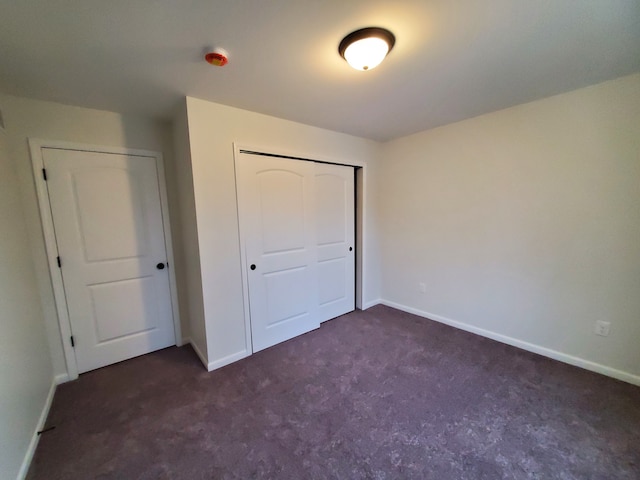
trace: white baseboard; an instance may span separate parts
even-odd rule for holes
[[[381,303],[382,301],[381,299],[378,299],[370,301],[364,303],[363,306],[362,310],[366,310],[372,307]]]
[[[208,361],[206,357],[196,343],[192,339],[188,339],[188,343],[190,344],[197,355],[204,366],[208,369]]]
[[[70,381],[70,378],[68,374],[66,373],[62,373],[64,374],[59,374],[54,377],[54,381],[56,385],[61,385],[59,384],[65,383]]]
[[[249,353],[245,350],[240,351],[216,360],[211,362],[208,361],[208,360],[194,341],[188,338],[188,343],[190,343],[200,360],[209,372],[225,366],[229,364],[249,356]]]
[[[33,435],[26,452],[17,477],[17,480],[23,480],[27,474],[38,444],[39,438],[38,431],[42,430],[44,426],[52,404],[57,385],[58,376],[53,379],[46,399]]]
[[[207,367],[208,371],[212,371],[219,368],[223,367],[234,362],[244,358],[250,355],[245,349],[241,351],[237,352],[214,361],[208,363]]]
[[[640,376],[600,364],[541,346],[477,327],[441,316],[410,307],[387,300],[381,299],[379,303],[405,312],[413,314],[432,320],[516,347],[556,360],[617,379],[632,384],[640,386]]]

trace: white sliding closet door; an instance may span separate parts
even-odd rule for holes
[[[315,219],[318,256],[318,275],[317,279],[320,322],[325,321],[355,310],[355,238],[354,181],[354,167],[315,163],[315,174],[316,215]]]
[[[348,167],[244,153],[240,153],[236,160],[236,173],[241,234],[247,279],[253,351],[258,351],[319,327],[320,323],[353,310],[355,298],[354,205],[354,169]]]
[[[246,154],[240,154],[237,164],[238,205],[244,242],[248,284],[253,351],[258,351],[319,327],[318,304],[316,281],[317,250],[315,241],[314,206],[314,163]]]

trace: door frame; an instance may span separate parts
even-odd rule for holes
[[[364,161],[339,159],[288,151],[278,148],[261,147],[249,145],[244,143],[233,142],[234,162],[234,171],[236,198],[236,210],[238,218],[238,228],[241,269],[244,320],[245,326],[245,344],[250,356],[253,352],[249,299],[249,289],[247,271],[248,265],[245,242],[246,229],[240,216],[240,201],[237,185],[237,164],[239,160],[241,151],[255,152],[263,155],[280,157],[294,160],[319,162],[354,167],[355,219],[356,252],[355,259],[355,303],[356,309],[365,309],[367,306],[364,301],[367,267],[366,261],[367,239],[365,235],[368,217],[366,206],[367,200],[367,165]]]
[[[69,380],[77,379],[79,375],[75,352],[70,340],[72,332],[62,274],[57,262],[58,252],[49,194],[47,185],[42,173],[44,166],[42,150],[44,148],[112,154],[129,155],[154,159],[156,163],[165,246],[168,265],[170,297],[176,345],[181,346],[182,340],[175,273],[173,251],[164,166],[162,153],[153,151],[126,148],[91,145],[70,142],[29,138],[28,141],[42,227],[46,250],[50,281],[52,286],[57,316],[57,321]]]

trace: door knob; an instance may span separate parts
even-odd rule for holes
[[[156,267],[159,270],[163,270],[165,268],[165,264],[162,262],[161,262],[157,264]]]
[[[352,251],[354,249],[351,247],[349,247],[349,251]]]
[[[251,264],[250,268],[251,270],[255,270],[256,269],[256,265],[255,264]]]

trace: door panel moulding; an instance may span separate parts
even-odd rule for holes
[[[159,189],[164,241],[169,269],[169,284],[171,305],[174,327],[174,333],[177,347],[182,345],[182,337],[175,276],[173,251],[164,166],[162,153],[144,150],[115,147],[91,145],[51,140],[46,140],[30,138],[28,141],[41,220],[49,269],[49,274],[54,296],[58,324],[67,371],[66,379],[73,380],[78,378],[78,368],[73,347],[71,342],[72,332],[61,270],[58,266],[57,259],[59,255],[56,239],[50,202],[46,180],[42,174],[44,168],[43,149],[54,149],[124,155],[151,158],[155,159],[157,171],[157,180]]]

